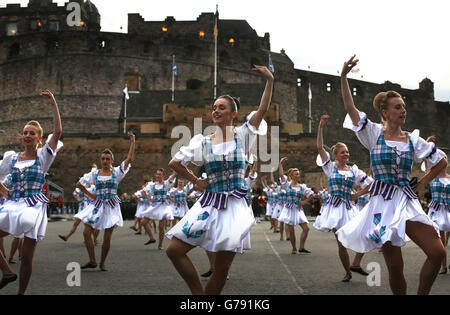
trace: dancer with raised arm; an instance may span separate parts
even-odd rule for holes
[[[20,270],[19,294],[25,294],[32,273],[34,256],[37,243],[44,239],[47,225],[47,208],[48,198],[41,192],[45,181],[45,175],[55,158],[56,154],[63,145],[59,140],[62,134],[61,120],[57,103],[52,93],[47,90],[40,94],[45,100],[51,104],[53,115],[53,134],[49,135],[43,147],[39,148],[43,138],[43,131],[38,121],[30,121],[24,127],[20,139],[24,148],[24,152],[15,152],[11,151],[5,152],[4,157],[0,164],[0,178],[11,173],[12,190],[8,190],[1,184],[2,193],[10,198],[3,204],[3,209],[0,213],[0,237],[11,235],[15,237],[24,237]],[[17,276],[10,268],[5,258],[0,254],[0,265],[3,275],[0,285],[0,289],[9,283],[16,280]]]
[[[280,160],[279,167],[279,173],[282,187],[286,190],[287,196],[287,201],[279,217],[279,221],[285,223],[287,232],[289,236],[292,247],[292,254],[296,254],[297,252],[295,232],[295,226],[300,224],[302,231],[299,241],[300,245],[298,253],[309,253],[311,252],[305,249],[305,244],[309,231],[309,226],[307,218],[303,210],[302,206],[310,201],[314,196],[314,192],[304,184],[300,184],[301,175],[299,169],[295,168],[288,170],[288,176],[285,176],[283,167],[283,163],[287,161],[286,156]]]
[[[328,178],[328,186],[330,190],[330,197],[325,205],[323,205],[321,214],[315,220],[314,227],[320,231],[332,231],[334,233],[353,218],[356,214],[357,210],[353,202],[361,195],[367,192],[373,180],[355,165],[351,166],[347,166],[350,156],[347,146],[343,143],[337,143],[332,148],[332,155],[335,161],[331,161],[329,153],[325,151],[323,144],[323,130],[329,117],[328,115],[323,115],[319,124],[317,136],[317,147],[319,154],[317,158],[317,165],[321,167]],[[347,247],[340,242],[336,236],[339,252],[339,256],[342,264],[346,272],[343,282],[349,282],[352,277],[352,271],[356,272],[362,275],[369,275],[360,267],[360,264],[364,253],[358,251],[351,266]],[[354,185],[360,186],[364,189],[355,194],[350,194]]]
[[[166,234],[170,241],[166,252],[177,270],[185,281],[193,294],[220,294],[225,284],[228,273],[235,256],[236,252],[242,252],[242,242],[256,221],[253,215],[249,210],[245,197],[246,193],[244,179],[246,168],[246,158],[258,134],[264,134],[267,130],[267,125],[263,120],[271,101],[274,78],[271,72],[265,67],[255,66],[252,71],[259,74],[266,80],[266,84],[259,108],[247,117],[247,122],[238,128],[233,128],[233,121],[237,116],[239,108],[239,101],[229,96],[222,96],[215,100],[212,110],[212,118],[217,130],[211,136],[196,135],[187,147],[182,147],[169,164],[178,174],[192,182],[198,187],[206,190],[200,200],[192,207],[181,221]],[[214,270],[205,287],[202,287],[197,270],[186,254],[196,246],[200,246],[208,251],[216,253]],[[208,178],[200,181],[186,166],[190,161],[198,165],[204,165]]]
[[[446,169],[442,169],[438,175],[430,184],[430,188],[432,199],[428,206],[429,208],[428,215],[435,224],[439,226],[441,240],[445,249],[446,245],[446,233],[450,232],[450,174],[448,174]],[[440,274],[447,274],[447,255],[445,255],[442,264],[442,268]],[[435,137],[433,135],[427,139],[427,142],[435,142]],[[424,162],[425,166],[425,172],[429,172],[426,159]],[[448,161],[447,156],[446,159]]]
[[[92,171],[84,175],[77,184],[77,187],[87,195],[93,201],[81,212],[74,217],[81,220],[85,226],[83,234],[89,258],[89,262],[81,267],[82,269],[93,268],[97,267],[94,244],[92,237],[93,229],[104,230],[104,234],[101,254],[100,271],[107,271],[105,264],[111,245],[112,234],[115,228],[123,226],[123,220],[120,207],[120,200],[117,194],[118,187],[120,182],[127,174],[131,166],[130,162],[133,158],[135,149],[135,135],[131,132],[127,132],[130,139],[130,146],[128,154],[125,160],[118,167],[113,167],[114,159],[114,155],[109,149],[105,149],[101,154],[101,169]],[[86,187],[90,187],[94,183],[96,194],[89,192]]]
[[[357,65],[358,61],[353,55],[344,65],[341,74],[341,88],[345,109],[348,114],[344,122],[344,127],[353,130],[361,143],[370,153],[371,167],[376,181],[371,185],[369,202],[355,218],[337,231],[338,239],[344,246],[356,251],[364,253],[381,247],[388,269],[391,289],[394,294],[406,294],[407,286],[403,271],[403,261],[401,248],[410,239],[422,249],[427,258],[421,270],[417,294],[429,294],[445,254],[445,250],[439,238],[439,229],[425,213],[416,195],[424,186],[432,181],[448,165],[444,155],[437,149],[434,143],[429,143],[419,136],[419,131],[407,132],[402,130],[407,118],[406,105],[401,95],[395,91],[381,92],[375,96],[373,104],[375,109],[381,116],[382,124],[372,123],[366,115],[355,107],[347,78],[347,74]],[[417,182],[412,181],[411,174],[413,161],[420,162],[426,158],[430,171]]]

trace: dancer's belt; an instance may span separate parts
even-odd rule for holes
[[[246,195],[248,191],[249,190],[240,188],[240,189],[229,192],[220,193],[214,192],[210,192],[206,191],[202,196],[200,199],[200,203],[202,207],[203,208],[211,205],[215,208],[219,210],[223,210],[227,208],[228,198],[231,196],[235,197],[239,199],[245,198]]]
[[[351,201],[338,196],[334,196],[332,195],[325,203],[325,205],[331,204],[333,207],[337,207],[341,205],[343,202],[346,206],[347,210],[349,210],[352,208],[352,204]]]
[[[435,211],[444,210],[449,211],[450,213],[450,204],[439,203],[433,200],[429,203],[428,207],[434,209]]]
[[[21,198],[24,198],[26,203],[28,207],[32,207],[36,205],[38,203],[36,202],[48,203],[50,202],[48,198],[42,193],[37,194],[32,196],[26,197],[21,196]],[[7,199],[12,200],[16,200],[16,201],[20,198],[14,198],[10,197]]]
[[[121,203],[120,197],[116,196],[112,199],[107,199],[103,200],[101,199],[96,199],[94,202],[95,209],[96,208],[98,208],[105,203],[109,205],[111,207],[115,207],[116,205]]]
[[[385,183],[381,181],[377,180],[373,183],[369,191],[371,197],[375,196],[380,195],[386,200],[392,200],[395,191],[399,188],[406,194],[409,199],[418,199],[417,194],[413,191],[413,187],[417,187],[417,177],[411,180],[409,185],[405,186],[397,186]]]
[[[285,206],[287,209],[291,209],[298,208],[299,210],[303,208],[297,204],[293,203],[286,203]]]

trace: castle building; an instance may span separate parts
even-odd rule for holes
[[[289,167],[300,167],[313,187],[317,187],[321,171],[315,164],[316,150],[315,143],[317,124],[323,113],[331,115],[325,134],[326,144],[330,146],[339,140],[347,143],[352,154],[352,161],[367,169],[369,165],[369,156],[351,132],[342,129],[344,113],[338,76],[297,69],[285,51],[271,52],[269,32],[262,37],[244,20],[221,20],[217,13],[203,13],[194,21],[179,21],[169,16],[163,21],[146,21],[138,14],[128,14],[128,33],[114,33],[102,32],[100,27],[101,15],[92,1],[73,0],[61,7],[49,0],[30,0],[26,8],[14,3],[0,9],[0,128],[5,131],[0,137],[0,153],[9,150],[21,150],[17,137],[26,122],[32,119],[40,121],[47,135],[52,129],[52,112],[38,94],[46,87],[53,92],[59,105],[63,124],[63,140],[65,145],[50,170],[49,178],[70,193],[80,176],[89,171],[91,163],[98,162],[100,152],[108,146],[116,154],[116,165],[127,156],[129,142],[123,132],[130,129],[137,133],[136,155],[130,172],[121,185],[122,192],[135,192],[144,178],[153,173],[157,167],[167,167],[174,146],[181,136],[173,133],[177,126],[185,126],[193,135],[211,124],[210,112],[214,97],[215,60],[217,60],[217,95],[229,94],[240,98],[242,108],[236,124],[242,123],[249,112],[257,108],[265,84],[261,78],[248,70],[253,64],[268,65],[269,54],[274,64],[276,79],[272,104],[266,118],[269,125],[268,152],[273,144],[277,150],[278,143],[272,144],[271,133],[279,130],[279,157],[289,156]],[[379,120],[372,109],[372,98],[380,91],[395,89],[403,95],[408,106],[408,124],[421,129],[423,137],[433,134],[437,135],[441,147],[450,148],[450,137],[446,129],[449,124],[449,102],[435,102],[433,82],[426,77],[415,91],[387,81],[383,85],[359,80],[350,80],[355,103],[374,120]],[[69,26],[69,3],[78,3],[80,8],[80,21],[78,25]],[[308,89],[310,85],[313,94],[311,118],[312,129],[309,133]],[[218,31],[217,59],[215,59],[214,31],[216,20]],[[194,131],[194,118],[202,118],[202,129]],[[174,57],[179,73],[173,77],[172,69]],[[123,91],[127,85],[129,98],[125,98]]]

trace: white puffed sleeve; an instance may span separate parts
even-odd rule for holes
[[[257,129],[255,126],[251,125],[249,121],[256,112],[257,111],[253,111],[246,117],[246,121],[243,125],[236,128],[235,129],[236,134],[241,140],[244,146],[245,152],[246,154],[250,152],[256,140],[256,135],[263,135],[267,134],[267,122],[263,119],[261,122],[259,127]]]
[[[335,166],[335,162],[331,161],[330,156],[331,155],[327,152],[326,151],[327,156],[327,160],[326,161],[322,161],[320,154],[317,156],[316,160],[316,164],[323,169],[324,173],[328,176],[326,177],[330,177]]]
[[[16,154],[16,152],[12,151],[6,151],[3,156],[3,160],[0,161],[0,178],[3,178],[10,174],[12,171],[12,162],[13,158]]]
[[[368,176],[364,171],[359,169],[356,164],[351,167],[352,169],[352,171],[355,176],[355,178],[354,183],[362,188],[364,188],[371,184],[374,181],[372,177]]]
[[[302,194],[308,198],[315,193],[314,192],[311,188],[310,188],[305,185],[307,184],[301,184],[300,186],[302,190]]]
[[[286,175],[283,175],[283,176],[279,178],[280,184],[282,189],[287,189],[289,182],[288,184],[288,179]]]
[[[120,165],[120,166],[115,167],[114,170],[115,173],[119,182],[122,180],[129,171],[131,167],[131,163],[128,163],[128,167],[129,168],[125,169],[125,161],[123,161]]]
[[[345,128],[354,131],[357,137],[363,146],[370,151],[376,143],[379,136],[383,129],[383,125],[374,123],[369,120],[364,112],[359,112],[360,120],[358,123],[358,126],[354,126],[352,121],[349,115],[347,114],[344,121],[343,126]]]
[[[203,144],[204,136],[200,134],[196,134],[190,141],[189,145],[181,147],[179,151],[175,154],[174,159],[180,161],[183,166],[185,166],[190,162],[198,166],[202,166],[204,164],[203,149]]]
[[[37,154],[40,160],[42,168],[44,171],[48,171],[55,158],[58,151],[63,147],[63,143],[60,141],[58,141],[57,147],[54,151],[49,145],[49,142],[53,136],[51,133],[48,137],[44,146],[38,150]]]
[[[414,161],[418,163],[422,162],[425,158],[427,161],[427,165],[428,169],[430,169],[440,162],[445,156],[444,152],[437,148],[434,142],[428,142],[420,137],[420,130],[415,130],[410,134],[410,138],[414,147]]]
[[[147,185],[141,190],[144,192],[150,197],[152,194],[153,196],[154,185],[156,184],[152,183],[147,183]]]
[[[91,185],[95,185],[95,177],[98,172],[98,170],[93,170],[90,172],[85,174],[81,177],[79,181],[81,185],[83,185],[86,189],[90,187]]]

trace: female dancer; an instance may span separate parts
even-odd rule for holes
[[[79,201],[79,208],[78,213],[79,213],[88,206],[91,201],[85,193],[84,193],[77,187],[74,193],[74,197],[75,195],[80,198]],[[82,221],[78,218],[74,218],[74,222],[69,232],[65,235],[58,235],[59,238],[66,242],[70,237],[70,236],[74,234],[78,226],[81,222]],[[96,229],[93,231],[94,243],[96,246],[97,244],[97,238],[100,231]],[[87,190],[92,194],[95,194],[95,185],[91,185]],[[92,167],[91,172],[97,170],[97,165],[93,163]]]
[[[267,197],[266,215],[269,219],[271,223],[271,225],[270,229],[273,229],[275,233],[279,232],[278,227],[278,221],[274,218],[273,213],[275,209],[277,201],[277,195],[275,187],[276,187],[274,183],[268,185],[266,181],[266,176],[265,176],[261,178],[261,182],[264,189],[263,191],[266,193]]]
[[[446,232],[450,232],[450,174],[447,173],[446,169],[442,169],[438,175],[430,184],[430,189],[432,196],[432,201],[428,204],[429,210],[428,215],[435,224],[439,226],[441,240],[445,249],[446,245]],[[445,255],[442,264],[442,269],[440,274],[447,274],[447,255]],[[426,142],[430,142],[430,138],[433,138],[432,141],[436,141],[434,137],[429,137]],[[430,170],[426,167],[427,163],[425,159],[425,168],[427,173]],[[446,156],[446,160],[448,160]]]
[[[370,151],[371,165],[375,180],[370,190],[370,201],[356,217],[337,232],[339,241],[345,246],[359,252],[367,252],[376,248],[381,248],[388,268],[391,289],[394,294],[406,294],[406,283],[403,273],[403,261],[401,249],[410,238],[425,252],[427,258],[421,270],[418,294],[428,294],[436,277],[445,254],[445,250],[439,238],[439,229],[424,212],[417,198],[416,192],[420,190],[448,166],[442,152],[437,151],[434,143],[428,143],[416,132],[411,133],[401,130],[406,120],[406,107],[401,95],[393,91],[379,93],[374,100],[374,108],[380,113],[383,124],[377,124],[370,121],[364,113],[358,111],[354,104],[347,79],[347,75],[358,62],[354,56],[344,63],[341,78],[341,87],[345,108],[348,114],[343,127],[353,130],[362,144]],[[417,183],[415,188],[411,187],[410,180],[413,160],[421,161],[426,158],[431,171]]]
[[[174,218],[173,222],[173,226],[183,217],[189,209],[187,203],[187,197],[189,193],[193,186],[190,182],[185,186],[184,179],[178,177],[177,188],[173,188],[170,192],[170,195],[174,201],[173,206],[173,214]]]
[[[173,198],[170,197],[169,192],[175,180],[176,176],[175,172],[166,180],[164,180],[165,174],[165,170],[161,168],[156,171],[155,176],[156,182],[152,185],[147,185],[142,191],[143,196],[152,202],[152,206],[151,206],[141,213],[143,217],[141,221],[142,226],[143,226],[150,238],[150,240],[144,244],[147,245],[155,242],[151,234],[149,222],[153,220],[159,221],[159,240],[158,249],[162,250],[162,246],[164,237],[165,229],[168,221],[173,220],[173,215],[172,210],[168,203],[168,200],[174,202]]]
[[[143,196],[142,191],[142,189],[149,183],[145,180],[144,183],[141,188],[141,189],[131,195],[131,197],[137,201],[137,202],[134,225],[130,227],[130,228],[136,232],[135,235],[141,235],[142,233],[142,226],[141,222],[142,218],[142,212],[149,208],[151,204],[150,200],[149,200]],[[155,240],[154,239],[153,234],[151,234],[151,239]]]
[[[130,139],[130,148],[127,156],[120,166],[113,167],[114,159],[113,153],[108,149],[104,150],[101,155],[101,169],[92,171],[84,175],[77,184],[77,187],[87,195],[93,201],[81,212],[74,217],[79,219],[84,223],[85,227],[83,234],[89,258],[89,262],[81,267],[83,269],[97,267],[93,238],[91,236],[94,229],[104,230],[103,242],[101,255],[100,268],[102,271],[106,271],[105,263],[111,244],[112,234],[116,226],[123,227],[123,221],[120,206],[120,200],[117,193],[119,183],[125,176],[131,167],[130,163],[133,157],[135,148],[135,136],[132,132],[127,132]],[[93,194],[85,188],[95,183],[96,194]]]
[[[346,145],[342,143],[338,143],[332,147],[332,154],[335,160],[331,162],[329,153],[324,150],[323,143],[323,129],[329,116],[323,115],[319,124],[317,139],[317,146],[319,154],[317,158],[317,164],[322,167],[323,171],[328,178],[331,197],[323,207],[321,215],[317,217],[314,226],[320,231],[333,231],[334,233],[353,218],[356,214],[357,210],[352,201],[356,200],[359,196],[367,192],[373,180],[355,165],[351,167],[347,165],[350,156]],[[364,275],[368,275],[360,266],[363,255],[363,253],[356,251],[357,253],[351,266],[347,248],[336,237],[339,250],[339,256],[342,264],[346,272],[343,282],[349,282],[352,277],[351,271]],[[351,191],[354,185],[358,185],[364,188],[352,196]]]
[[[310,201],[314,196],[314,192],[304,184],[300,184],[300,171],[296,168],[288,170],[288,179],[284,174],[283,163],[287,161],[287,157],[285,157],[280,160],[279,167],[279,173],[281,181],[281,184],[286,191],[287,195],[287,201],[279,217],[279,221],[285,223],[288,232],[292,247],[292,254],[296,254],[297,252],[295,233],[295,226],[300,225],[302,229],[302,233],[299,240],[300,244],[299,253],[309,253],[311,252],[305,249],[305,244],[309,231],[308,221],[301,206]],[[306,199],[302,201],[302,197],[306,197]]]
[[[0,163],[0,177],[11,174],[12,184],[12,191],[7,190],[2,184],[0,188],[5,196],[6,193],[10,198],[3,204],[3,209],[0,213],[0,237],[11,235],[17,237],[24,237],[20,270],[19,294],[24,294],[32,274],[33,259],[37,243],[45,237],[47,222],[47,204],[49,200],[42,192],[42,188],[45,182],[45,175],[55,158],[56,154],[63,145],[59,140],[62,134],[61,121],[58,106],[52,93],[47,90],[39,94],[52,105],[53,117],[53,134],[49,135],[45,144],[42,148],[38,148],[43,138],[43,131],[38,121],[29,121],[24,128],[20,140],[24,147],[24,152],[17,153],[12,151],[6,152],[3,159]],[[0,254],[0,265],[3,275],[0,285],[0,289],[9,283],[16,280],[17,276],[10,268],[5,258]]]
[[[247,122],[241,127],[233,128],[233,121],[237,116],[239,108],[239,101],[229,96],[221,96],[214,102],[212,116],[216,129],[215,133],[210,136],[196,135],[187,147],[182,147],[169,164],[179,175],[185,177],[199,187],[206,190],[202,197],[191,209],[179,223],[167,233],[167,237],[171,240],[166,252],[177,270],[185,281],[193,294],[220,294],[226,282],[226,278],[236,253],[242,251],[242,241],[255,223],[255,218],[249,210],[245,200],[244,179],[246,167],[246,157],[256,138],[257,134],[266,132],[267,124],[261,124],[270,104],[274,80],[271,72],[266,67],[256,66],[251,70],[261,75],[266,79],[266,85],[258,111],[254,112],[247,117]],[[196,269],[186,254],[196,246],[200,246],[208,251],[216,252],[214,271],[203,289]],[[191,161],[204,166],[209,177],[205,180],[199,180],[185,165]]]

